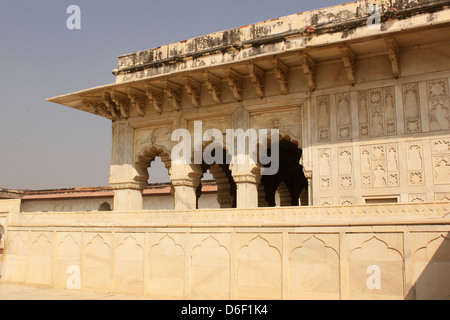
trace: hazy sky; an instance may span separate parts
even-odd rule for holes
[[[111,150],[111,122],[103,118],[47,102],[47,98],[115,82],[111,72],[117,65],[117,59],[119,55],[152,48],[207,34],[314,9],[349,2],[341,0],[312,1],[286,0],[273,1],[261,0],[182,0],[164,1],[134,0],[70,0],[0,0],[0,56],[1,60],[0,91],[0,188],[35,189],[99,186],[108,185]],[[65,12],[71,4],[81,7],[81,30],[69,30],[65,24],[70,15]]]

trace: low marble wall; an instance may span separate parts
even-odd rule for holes
[[[402,299],[450,298],[450,203],[426,203],[420,204],[371,205],[360,206],[239,209],[214,209],[190,211],[152,211],[121,213],[112,212],[48,213],[10,213],[3,271],[5,282],[74,289],[90,290],[155,296],[161,298],[190,299]]]

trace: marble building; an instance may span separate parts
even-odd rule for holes
[[[65,211],[41,212],[21,209],[21,200],[0,200],[0,219],[5,216],[6,236],[2,281],[66,288],[67,267],[79,266],[82,289],[131,293],[182,299],[362,299],[450,299],[450,40],[450,1],[376,1],[379,15],[366,0],[292,15],[237,28],[119,57],[115,83],[55,97],[49,101],[111,120],[113,133],[110,186],[113,198],[111,212]],[[273,175],[262,175],[265,164],[249,160],[250,154],[245,154],[243,163],[173,162],[173,131],[181,128],[194,135],[194,124],[200,120],[205,131],[211,129],[223,136],[229,130],[278,129],[279,171]],[[174,210],[151,209],[144,201],[149,178],[148,168],[158,156],[170,173],[169,196]],[[216,209],[198,205],[205,187],[202,176],[209,171],[215,179]],[[227,158],[234,154],[236,146],[225,144],[213,150]],[[212,147],[215,141],[190,142],[202,152]],[[258,144],[259,151],[268,147]]]

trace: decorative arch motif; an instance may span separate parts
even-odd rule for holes
[[[321,239],[315,235],[312,235],[291,251],[289,257],[290,279],[290,298],[308,299],[312,298],[311,294],[319,293],[322,298],[326,297],[334,299],[339,297],[340,282],[339,257],[339,253],[333,248],[329,246]]]
[[[116,255],[115,286],[117,291],[126,293],[139,294],[143,294],[144,286],[144,249],[137,239],[133,235],[129,235],[117,246]]]
[[[420,247],[415,251],[413,256],[414,260],[414,274],[416,299],[423,300],[439,300],[448,298],[450,295],[450,279],[448,275],[450,274],[450,234],[442,233],[440,234],[435,234],[430,238],[428,238],[426,244]]]
[[[194,247],[192,251],[191,270],[191,294],[193,299],[230,299],[230,254],[228,250],[225,246],[221,245],[219,241],[211,235],[210,235],[198,245]]]
[[[87,244],[85,249],[84,268],[84,277],[83,286],[88,289],[99,289],[110,288],[111,280],[111,264],[112,258],[111,251],[111,247],[102,235],[96,233]]]
[[[138,175],[133,179],[137,182],[146,184],[149,178],[148,169],[150,166],[152,161],[154,161],[156,157],[160,157],[166,168],[170,172],[171,163],[171,159],[170,152],[165,148],[158,147],[152,146],[142,150],[135,158],[135,165]]]
[[[180,298],[184,296],[185,266],[185,253],[183,247],[177,243],[173,238],[166,234],[165,236],[160,239],[158,243],[151,247],[149,255],[149,259],[150,263],[149,268],[149,294],[151,295],[169,297],[175,297]]]
[[[381,297],[404,298],[404,263],[402,253],[397,249],[393,247],[387,242],[381,239],[376,235],[372,235],[371,237],[350,251],[349,256],[350,293],[350,298],[368,298]],[[379,277],[380,288],[372,288],[368,286],[368,282],[373,274],[370,270],[372,270],[374,265],[380,272],[375,276]]]
[[[28,282],[39,285],[51,285],[53,280],[52,281],[53,267],[52,269],[53,261],[53,245],[46,235],[42,233],[36,239],[32,244],[31,248],[30,267],[28,275]]]
[[[239,249],[237,260],[237,269],[238,293],[241,297],[252,298],[257,298],[261,296],[277,298],[281,298],[281,276],[282,272],[281,255],[280,251],[275,247],[270,245],[269,241],[258,235],[248,242],[248,244],[243,246]]]

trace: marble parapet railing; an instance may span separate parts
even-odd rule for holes
[[[417,224],[445,224],[450,223],[450,202],[442,203],[397,204],[314,207],[288,207],[241,209],[203,209],[188,211],[160,211],[120,212],[48,212],[18,213],[10,215],[8,229],[19,227],[198,227],[273,227],[322,226],[331,226]]]

